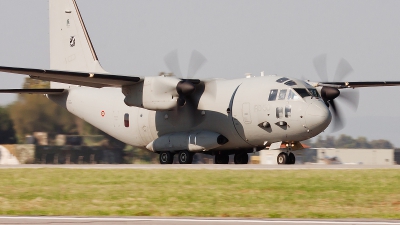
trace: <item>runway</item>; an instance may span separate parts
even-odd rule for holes
[[[205,170],[325,170],[342,170],[365,169],[400,169],[400,165],[369,165],[347,164],[325,165],[327,164],[310,164],[288,165],[268,165],[252,164],[242,165],[228,164],[224,165],[218,164],[172,164],[168,165],[152,164],[61,164],[57,165],[45,164],[24,164],[20,165],[0,165],[0,169],[30,169],[51,168],[74,169],[131,169],[142,170],[165,169],[182,169]]]
[[[108,217],[0,217],[0,224],[53,224],[62,225],[79,224],[102,225],[118,225],[122,224],[149,225],[200,225],[207,224],[230,225],[236,224],[245,225],[255,224],[278,225],[292,224],[299,225],[307,225],[311,224],[320,225],[391,225],[400,224],[400,221],[396,220],[360,220],[362,219],[354,220],[299,220],[277,219],[245,219],[235,218],[231,219],[219,218],[168,218],[146,217],[114,217],[116,218]]]

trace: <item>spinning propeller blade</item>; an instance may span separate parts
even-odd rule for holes
[[[199,52],[195,50],[193,50],[190,61],[188,71],[187,78],[190,79],[194,77],[196,73],[207,61],[205,57]]]
[[[353,72],[353,69],[350,64],[346,60],[342,58],[339,63],[337,67],[336,73],[335,74],[333,82],[334,81],[343,81],[343,79],[349,75],[349,74]]]
[[[357,89],[343,89],[345,90],[341,90],[340,99],[341,100],[349,106],[355,111],[357,110],[359,102],[359,90]]]
[[[188,69],[188,72],[184,78],[181,72],[180,64],[179,63],[178,52],[179,51],[175,50],[165,55],[164,60],[169,70],[179,78],[182,79],[192,79],[200,68],[207,62],[206,58],[199,52],[195,50],[193,50],[191,56]]]
[[[182,75],[179,63],[178,54],[177,50],[175,50],[171,52],[164,57],[164,61],[166,64],[168,68],[173,74],[179,78],[182,78]]]
[[[192,79],[198,70],[204,65],[207,60],[199,51],[193,50],[191,56],[188,71],[185,79],[182,75],[179,63],[178,52],[176,49],[165,56],[164,60],[167,66],[171,71],[174,74],[182,80],[177,84],[176,89],[179,95],[177,102],[177,107],[182,107],[190,103],[188,107],[192,107],[195,105],[193,101],[193,95],[196,90],[196,85],[195,87],[196,82]]]
[[[317,74],[323,82],[324,81],[328,81],[327,68],[327,56],[326,54],[322,54],[314,58],[313,62],[315,70],[316,70]]]
[[[359,100],[359,91],[354,89],[350,90],[344,90],[340,91],[334,87],[323,87],[321,90],[321,96],[326,103],[329,104],[333,114],[333,121],[332,132],[340,131],[345,125],[342,115],[341,111],[334,101],[338,96],[338,100],[343,100],[347,104],[354,110],[356,110],[358,106]],[[316,71],[318,75],[322,81],[328,81],[327,70],[327,56],[325,53],[314,58],[313,63]],[[336,70],[334,77],[334,81],[341,81],[350,74],[353,70],[350,64],[346,60],[342,58],[339,63]]]
[[[331,100],[329,103],[332,109],[333,114],[334,118],[333,123],[332,132],[335,132],[340,130],[344,128],[344,121],[342,120],[342,116],[339,109],[337,108],[334,100]]]

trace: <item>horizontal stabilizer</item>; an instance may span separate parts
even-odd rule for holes
[[[0,89],[0,93],[9,93],[26,94],[52,94],[50,95],[61,94],[63,93],[67,90],[63,89]]]
[[[0,66],[0,72],[12,73],[28,75],[32,78],[41,80],[58,82],[63,83],[78,85],[100,88],[103,87],[120,87],[126,85],[131,85],[141,81],[141,77],[134,77],[117,75],[80,72],[65,71],[51,70],[35,69],[27,68],[5,67]]]

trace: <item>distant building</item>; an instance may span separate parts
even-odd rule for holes
[[[394,160],[396,164],[400,164],[400,149],[395,149],[394,152]]]

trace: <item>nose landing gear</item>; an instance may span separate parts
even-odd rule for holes
[[[289,153],[288,158],[288,163],[286,164],[295,164],[295,159],[296,161],[295,156],[293,153]]]
[[[277,157],[277,163],[280,164],[295,164],[295,155],[292,153],[291,152],[288,154],[284,152],[281,152]]]

